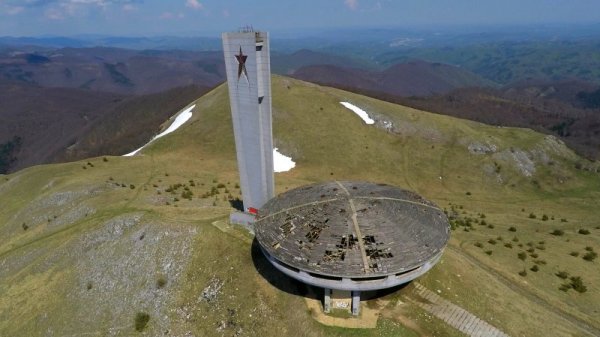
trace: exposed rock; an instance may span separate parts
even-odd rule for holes
[[[495,153],[497,150],[497,146],[493,144],[487,143],[489,144],[485,144],[478,142],[473,142],[475,143],[470,143],[467,147],[470,153],[473,154],[479,155],[491,153]]]
[[[206,286],[203,290],[201,294],[200,300],[203,300],[210,303],[211,302],[215,301],[220,293],[220,291],[224,284],[224,281],[223,281],[216,277],[213,277],[209,282],[208,286]]]

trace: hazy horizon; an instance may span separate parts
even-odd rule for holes
[[[562,1],[558,0],[533,0],[526,2],[511,0],[501,2],[485,0],[481,1],[466,0],[444,1],[435,0],[423,1],[410,0],[399,2],[388,0],[334,0],[325,2],[313,0],[300,1],[263,1],[259,7],[254,2],[181,0],[167,2],[154,0],[0,0],[0,36],[67,36],[90,35],[113,36],[161,36],[166,35],[185,36],[211,36],[217,32],[234,30],[241,26],[248,24],[263,30],[298,33],[304,30],[328,30],[361,28],[434,29],[438,27],[468,27],[553,26],[580,26],[600,24],[600,3],[587,0]]]

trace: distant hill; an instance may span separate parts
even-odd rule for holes
[[[62,150],[56,157],[55,161],[71,161],[79,159],[104,155],[121,155],[130,152],[148,142],[153,136],[157,134],[161,125],[190,102],[208,92],[212,88],[193,86],[179,87],[155,94],[130,97],[112,109],[95,123],[70,146]]]
[[[88,128],[122,102],[124,95],[67,88],[43,88],[38,86],[17,83],[0,85],[0,121],[0,144],[8,142],[15,137],[19,137],[22,143],[19,150],[13,154],[17,160],[10,165],[11,171],[37,164],[52,162],[58,153],[67,147]]]
[[[571,79],[575,78],[594,83],[600,83],[600,54],[598,33],[590,33],[575,39],[569,39],[556,32],[555,36],[541,39],[520,39],[515,36],[509,38],[505,37],[499,40],[485,40],[463,44],[446,43],[438,46],[425,46],[418,48],[401,48],[383,51],[374,57],[374,61],[384,65],[391,65],[416,59],[425,60],[431,62],[441,62],[460,66],[477,74],[482,77],[503,85],[509,85],[516,82],[541,79],[547,81],[553,81]]]
[[[371,65],[354,58],[314,51],[307,49],[302,49],[290,54],[275,53],[271,56],[272,60],[271,68],[274,73],[285,75],[290,75],[304,67],[314,65],[344,65],[345,67],[360,68],[369,68]]]
[[[45,88],[34,85],[14,83],[0,85],[0,121],[0,144],[9,144],[17,137],[20,141],[20,146],[10,154],[15,160],[4,168],[13,171],[38,164],[69,160],[75,160],[105,154],[119,155],[136,145],[145,143],[165,120],[192,100],[206,92],[210,88],[192,86],[177,88],[162,93],[137,96],[128,96],[110,93],[70,88]]]
[[[224,81],[224,65],[221,52],[157,51],[140,51],[112,48],[88,48],[82,49],[65,48],[31,52],[6,51],[0,54],[0,79],[35,84],[44,87],[59,87],[84,89],[122,94],[142,94],[155,93],[182,86],[193,85],[212,87]]]
[[[448,92],[456,88],[469,87],[482,87],[493,86],[493,83],[461,68],[445,64],[420,61],[414,61],[394,65],[382,71],[372,71],[347,67],[343,65],[323,65],[305,66],[293,72],[292,77],[325,85],[339,86],[389,94],[399,96],[424,96]]]

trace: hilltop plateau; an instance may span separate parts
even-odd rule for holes
[[[367,301],[364,305],[380,312],[376,329],[350,329],[329,327],[314,321],[303,296],[315,291],[281,275],[268,264],[246,230],[226,224],[233,202],[240,196],[227,88],[223,84],[187,105],[195,104],[192,118],[175,132],[159,139],[132,157],[100,156],[73,162],[33,166],[0,178],[0,335],[55,336],[94,335],[103,336],[275,336],[288,335],[311,336],[459,336],[463,334],[418,307],[414,283]],[[513,336],[592,336],[600,334],[600,278],[596,251],[600,250],[600,228],[596,219],[600,216],[600,165],[577,155],[556,137],[521,128],[492,126],[406,107],[344,91],[274,75],[273,88],[274,145],[297,163],[290,172],[276,174],[276,193],[309,183],[331,180],[364,180],[390,184],[417,192],[445,209],[452,223],[451,241],[439,263],[416,282]],[[375,123],[369,126],[339,102],[349,102],[367,111]],[[134,150],[138,144],[132,144],[125,152]]]

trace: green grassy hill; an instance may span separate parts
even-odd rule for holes
[[[412,285],[386,297],[377,329],[355,330],[325,327],[312,319],[303,299],[304,287],[274,271],[261,256],[248,233],[224,223],[232,209],[227,199],[240,196],[226,86],[221,86],[197,100],[192,119],[179,130],[156,141],[136,157],[100,157],[73,163],[36,166],[0,178],[0,335],[95,336],[167,335],[172,336],[277,336],[288,335],[315,336],[410,336],[429,335],[460,336],[458,332],[406,301]],[[277,193],[314,181],[358,179],[389,183],[418,192],[447,210],[455,230],[441,262],[418,282],[514,336],[591,336],[600,329],[600,276],[597,259],[588,262],[582,256],[600,249],[600,208],[600,177],[598,165],[580,158],[554,138],[525,129],[500,128],[424,112],[279,76],[273,78],[274,144],[298,163],[292,171],[275,175]],[[346,100],[368,111],[378,123],[370,127],[338,102]],[[561,271],[582,279],[587,291],[559,290],[562,284],[572,282],[555,275]],[[413,323],[409,329],[402,324],[407,319]]]

